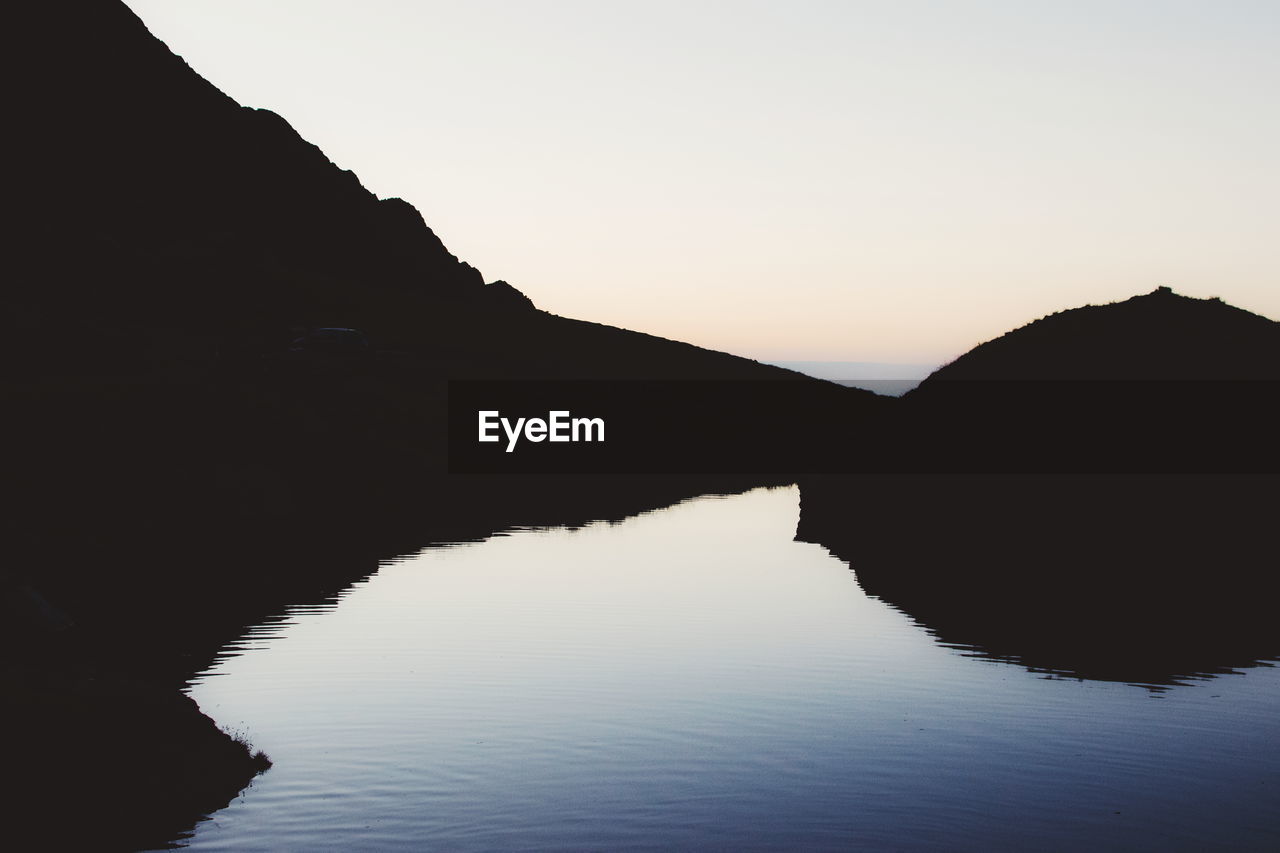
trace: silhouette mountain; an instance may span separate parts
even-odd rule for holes
[[[28,30],[42,87],[34,106],[37,162],[48,164],[34,189],[56,209],[59,234],[90,241],[89,250],[116,247],[121,263],[140,255],[167,262],[171,279],[222,255],[344,283],[349,286],[412,289],[437,300],[519,303],[505,287],[487,291],[478,271],[451,255],[410,204],[398,199],[379,200],[350,172],[338,168],[271,110],[243,108],[199,76],[155,38],[129,9],[119,2],[69,2],[47,11]],[[241,283],[227,277],[219,284],[236,294]]]
[[[799,539],[823,544],[851,565],[864,589],[916,618],[946,644],[1050,673],[1163,686],[1276,659],[1280,652],[1270,593],[1271,519],[1280,508],[1280,464],[1274,439],[1274,417],[1280,393],[1280,324],[1212,299],[1189,299],[1162,288],[1119,303],[1073,309],[1043,318],[977,347],[931,375],[894,410],[899,440],[914,448],[912,474],[803,478]]]
[[[1112,304],[1087,306],[1054,313],[980,345],[935,371],[913,393],[924,397],[942,383],[980,380],[1041,382],[1050,380],[1103,381],[1280,379],[1280,323],[1232,306],[1217,299],[1196,299],[1177,294],[1167,287],[1160,287],[1150,293]]]
[[[186,372],[208,366],[218,356],[258,356],[287,345],[301,327],[334,326],[362,329],[377,348],[430,358],[431,374],[457,376],[470,370],[482,376],[799,378],[791,372],[677,342],[539,313],[527,297],[505,281],[486,284],[480,271],[451,254],[413,206],[400,199],[379,199],[270,110],[242,107],[205,80],[149,33],[140,19],[118,0],[73,0],[58,4],[24,4],[17,16],[15,58],[31,83],[20,88],[14,112],[21,168],[12,198],[22,222],[13,257],[18,285],[5,295],[9,324],[2,370],[15,375]]]
[[[1280,323],[1212,299],[1192,299],[1162,287],[1151,293],[1108,305],[1082,307],[1053,314],[982,344],[935,372],[902,399],[900,435],[922,450],[919,470],[1017,473],[1046,472],[1170,473],[1280,472],[1280,456],[1268,435],[1280,380]]]

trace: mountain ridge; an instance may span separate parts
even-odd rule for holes
[[[256,354],[282,349],[301,327],[330,326],[360,327],[379,348],[447,354],[447,363],[483,365],[484,371],[540,377],[801,378],[796,373],[690,344],[538,312],[528,297],[506,281],[485,282],[479,270],[451,253],[411,203],[399,198],[379,199],[274,111],[238,105],[149,32],[144,22],[119,0],[70,0],[62,4],[24,5],[19,61],[40,84],[20,100],[22,159],[33,167],[20,176],[17,198],[26,212],[16,260],[24,286],[6,295],[13,320],[5,369],[17,373],[181,370],[161,361],[209,362],[214,351]],[[56,353],[48,353],[50,339],[60,340]]]

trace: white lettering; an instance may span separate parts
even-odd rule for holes
[[[501,422],[509,440],[508,446],[505,451],[509,453],[513,451],[525,418],[518,418],[513,429],[509,420],[505,418],[501,418]]]
[[[497,442],[500,440],[498,434],[491,435],[489,431],[498,427],[496,419],[500,412],[490,410],[490,411],[478,411],[479,429],[479,442]]]
[[[572,442],[584,441],[588,442],[595,441],[604,442],[604,422],[602,418],[574,418],[572,421]],[[579,438],[579,428],[582,427],[584,434],[584,438]],[[595,428],[597,437],[593,440],[592,433],[593,426]]]
[[[548,439],[552,442],[565,442],[570,441],[570,437],[567,431],[569,424],[568,420],[570,413],[567,411],[549,411],[550,434]]]
[[[478,441],[484,443],[500,442],[501,436],[496,432],[499,426],[507,439],[506,453],[512,452],[522,436],[529,441],[537,443],[548,439],[553,442],[604,442],[604,420],[600,418],[573,418],[568,410],[553,410],[548,413],[548,418],[518,418],[514,420],[502,417],[500,412],[495,410],[478,411]]]

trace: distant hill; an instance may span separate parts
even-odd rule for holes
[[[1112,304],[1088,306],[1062,311],[1035,321],[978,346],[931,374],[916,393],[924,394],[941,382],[980,380],[1032,381],[1065,380],[1135,380],[1280,379],[1280,323],[1214,299],[1198,299],[1182,296],[1163,286],[1151,292]]]
[[[939,471],[1004,472],[1217,473],[1280,470],[1280,460],[1269,434],[1280,381],[1280,324],[1214,299],[1191,299],[1163,288],[1109,305],[1083,307],[1055,313],[982,344],[935,372],[903,398],[902,435],[930,459],[921,468]]]

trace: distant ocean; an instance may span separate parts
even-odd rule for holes
[[[940,365],[877,362],[811,361],[778,361],[767,363],[847,386],[862,388],[882,395],[899,396],[914,388]]]

